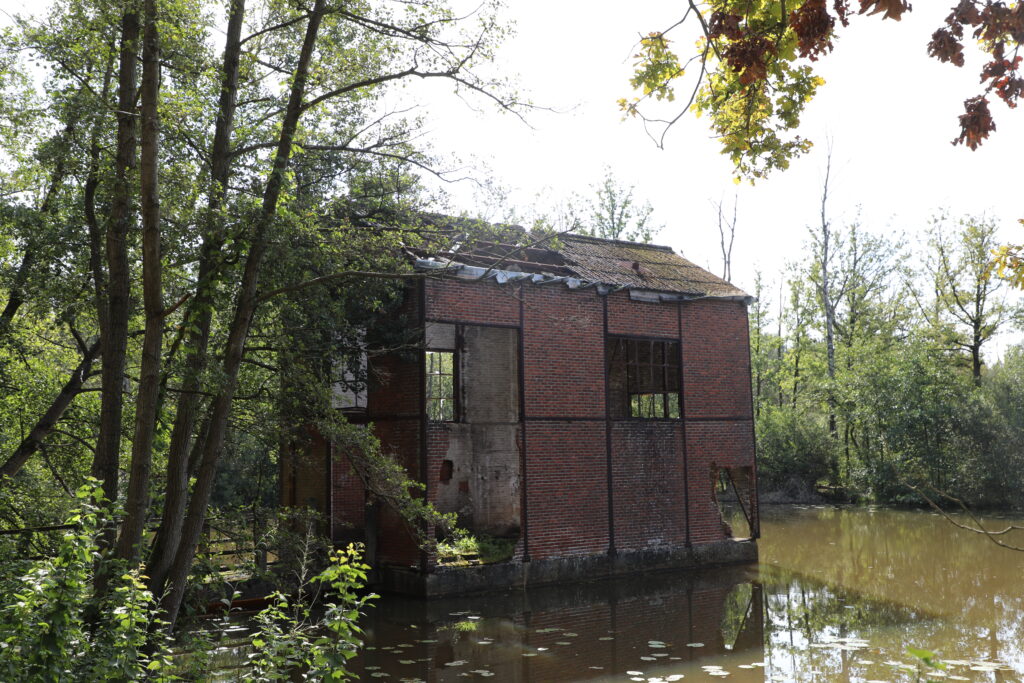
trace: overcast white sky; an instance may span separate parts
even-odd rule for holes
[[[510,188],[515,205],[527,208],[539,192],[552,199],[597,183],[606,164],[654,206],[656,219],[666,227],[655,241],[672,246],[692,260],[719,273],[721,260],[712,201],[739,199],[739,220],[733,258],[733,281],[750,289],[755,266],[772,278],[797,254],[808,224],[816,222],[828,139],[834,148],[830,211],[835,221],[845,222],[860,214],[863,226],[875,232],[920,233],[936,210],[945,208],[955,215],[989,213],[1002,223],[1006,240],[1024,238],[1015,220],[1024,216],[1016,168],[1024,135],[1024,114],[993,102],[998,131],[978,152],[952,145],[963,100],[977,94],[978,57],[961,70],[926,57],[926,43],[954,2],[919,2],[901,23],[857,16],[837,40],[835,53],[820,61],[820,73],[827,81],[807,111],[802,132],[818,144],[810,154],[794,162],[790,169],[752,187],[733,184],[731,163],[721,155],[704,121],[685,116],[669,135],[665,150],[656,149],[637,120],[622,121],[615,100],[629,94],[630,52],[640,34],[666,27],[679,18],[683,3],[645,0],[622,2],[510,0],[506,12],[519,32],[500,51],[500,69],[519,76],[518,83],[535,103],[568,111],[560,114],[538,112],[529,117],[533,130],[486,107],[480,114],[439,93],[426,107],[436,148],[487,162],[494,180]],[[455,191],[461,207],[473,209],[471,188]],[[676,43],[680,56],[686,53],[689,39],[681,35]]]

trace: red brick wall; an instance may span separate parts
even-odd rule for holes
[[[593,289],[571,290],[559,283],[545,285],[426,280],[427,318],[472,324],[518,325],[522,300],[526,432],[526,495],[530,557],[535,558],[606,553],[609,544],[605,396],[604,299]],[[625,291],[607,297],[609,333],[678,339],[681,322],[686,425],[679,421],[616,420],[611,428],[615,548],[625,550],[681,544],[686,540],[684,478],[688,479],[690,536],[695,544],[724,538],[720,517],[711,494],[711,466],[751,466],[753,462],[746,307],[741,302],[706,300],[678,303],[633,302]],[[402,415],[416,419],[378,419],[376,430],[386,448],[399,452],[412,473],[419,477],[419,363],[410,355],[376,359],[369,400],[369,416]],[[380,559],[408,564],[417,561],[415,546],[396,520],[382,514]],[[435,499],[441,463],[447,450],[447,434],[443,425],[429,427],[427,478],[429,497]],[[357,519],[352,482],[342,477],[336,464],[335,517]],[[684,466],[683,433],[689,462]]]
[[[620,291],[608,295],[608,312],[609,334],[678,338],[678,305],[674,303],[659,303],[636,301],[630,299],[628,292]]]
[[[682,304],[683,353],[686,413],[688,418],[730,418],[751,416],[750,378],[746,306],[740,302],[716,300],[701,300]]]
[[[460,321],[466,323],[489,324],[501,323],[508,324],[518,324],[519,316],[519,304],[517,296],[517,288],[509,285],[500,285],[493,281],[481,282],[450,279],[446,280],[426,280],[427,319]]]
[[[685,523],[686,519],[682,446],[682,425],[677,421],[646,422],[642,421],[619,421],[614,424],[612,435],[615,527],[615,544],[617,549],[642,549],[655,546],[682,545],[686,540]]]
[[[732,467],[753,465],[752,431],[749,422],[692,422],[687,425],[687,448],[689,461],[690,519],[692,542],[697,543],[720,540],[725,537],[719,512],[712,496],[712,478],[711,465]]]
[[[532,560],[561,556],[598,554],[608,551],[608,541],[606,459],[604,422],[527,422],[527,467],[528,549]]]
[[[604,417],[604,350],[602,301],[592,288],[576,292],[560,284],[524,286],[523,292],[525,363],[525,404],[527,417]]]

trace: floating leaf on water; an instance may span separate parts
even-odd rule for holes
[[[593,665],[595,666],[590,666],[589,668],[593,670],[603,670],[603,668],[605,667]]]
[[[454,667],[463,666],[469,662],[466,660],[453,660],[455,661],[445,663],[444,666],[450,667]]]
[[[376,671],[381,669],[381,667],[379,666],[365,666],[364,669],[368,671]]]
[[[669,655],[666,653],[653,653],[649,656],[656,658],[659,657],[666,657]]]
[[[473,670],[470,672],[486,677],[495,675],[491,671],[482,669]]]
[[[544,647],[539,647],[538,646],[537,651],[546,651],[550,648]]]
[[[538,629],[534,632],[540,634],[551,633],[561,631],[560,627],[558,628],[551,627],[549,628]]]
[[[638,658],[643,661],[656,661],[656,658],[648,656],[642,656]]]
[[[631,670],[629,671],[625,671],[626,675],[633,676],[642,676],[644,672]]]
[[[435,639],[422,639],[417,641],[418,642],[424,644],[431,644],[439,642]],[[366,648],[369,649],[373,649],[371,648]]]
[[[630,678],[631,681],[644,681],[647,680],[642,677],[636,676],[635,676]]]
[[[684,674],[673,674],[669,676],[668,676],[666,680],[670,682],[673,682],[678,681],[684,678]]]
[[[400,660],[399,659],[399,664],[408,665],[410,665],[415,664],[415,660],[404,659]]]
[[[478,645],[488,645],[493,644],[494,640],[482,640],[475,643]]]
[[[410,648],[414,646],[412,644],[402,643],[403,644],[399,644],[395,647],[402,648]]]
[[[704,647],[704,643],[696,642],[692,643],[687,643],[686,645],[687,647],[696,648]]]
[[[555,642],[555,645],[563,646],[567,646],[572,645],[572,643],[567,641],[559,641]]]
[[[529,652],[521,654],[524,657],[532,657],[537,656],[537,653]]]
[[[650,640],[652,641],[648,641],[648,646],[652,648],[663,648],[667,647],[664,642],[655,640]]]
[[[670,656],[669,659],[675,661],[681,661],[681,657],[675,656]]]
[[[390,677],[390,674],[383,672],[375,672],[371,674],[372,679],[373,678],[381,678]]]
[[[748,664],[742,664],[737,666],[739,667],[737,668],[744,669],[752,669],[756,668],[752,665]]]
[[[602,637],[599,637],[598,640],[601,641],[610,641],[614,640],[614,637],[610,636],[606,636]]]
[[[577,633],[571,632],[564,632],[562,635],[565,637],[577,637],[578,635]]]

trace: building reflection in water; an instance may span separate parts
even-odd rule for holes
[[[499,681],[595,681],[633,677],[669,679],[701,670],[702,666],[726,666],[733,674],[750,672],[750,680],[763,680],[764,605],[763,592],[753,569],[727,568],[692,574],[676,574],[536,589],[530,591],[469,598],[428,601],[383,597],[361,622],[367,633],[367,647],[352,664],[362,681],[376,677],[402,681],[451,681],[492,676]]]

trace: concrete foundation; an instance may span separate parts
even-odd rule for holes
[[[512,561],[473,567],[438,567],[428,573],[407,567],[385,566],[374,572],[374,588],[387,592],[430,598],[490,593],[627,576],[707,568],[717,566],[755,563],[758,558],[757,541],[728,539],[689,547],[660,548],[621,552],[613,556],[601,555],[555,558],[525,562]]]

